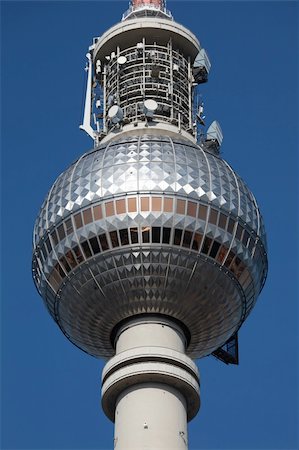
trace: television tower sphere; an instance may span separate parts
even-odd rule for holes
[[[59,176],[46,197],[35,224],[33,244],[33,275],[36,286],[50,313],[68,339],[82,350],[96,357],[113,358],[105,367],[103,377],[103,407],[106,414],[136,435],[136,444],[122,433],[120,424],[115,432],[121,449],[138,447],[143,438],[125,422],[124,411],[136,411],[136,404],[144,403],[138,395],[136,386],[149,387],[152,401],[159,395],[152,385],[166,388],[169,399],[169,411],[180,404],[189,421],[199,409],[199,389],[197,369],[191,359],[213,354],[226,362],[231,362],[225,345],[235,339],[238,330],[251,311],[264,284],[267,270],[266,237],[262,218],[254,196],[243,181],[220,155],[222,132],[217,121],[204,131],[203,105],[198,94],[198,86],[207,81],[210,63],[207,55],[191,32],[174,21],[163,1],[134,0],[120,22],[94,41],[88,52],[87,85],[84,119],[81,127],[94,139],[95,147],[83,155]],[[122,402],[128,393],[133,405],[131,410]],[[153,414],[148,413],[158,432],[163,433]],[[168,441],[164,448],[180,448],[177,443]],[[186,432],[184,418],[181,433]]]

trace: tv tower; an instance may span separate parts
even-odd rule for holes
[[[267,272],[266,237],[262,218],[255,198],[242,180],[221,156],[222,131],[216,120],[206,129],[199,86],[207,81],[210,68],[208,55],[192,32],[174,21],[163,0],[132,0],[121,21],[92,42],[87,54],[87,84],[84,117],[81,127],[94,141],[94,148],[83,155],[58,177],[45,199],[35,224],[33,242],[33,277],[37,288],[53,318],[67,338],[82,350],[94,356],[108,359],[102,374],[102,406],[105,413],[115,424],[114,446],[116,450],[170,450],[185,450],[188,446],[187,422],[195,417],[200,407],[199,372],[193,360],[211,354],[227,363],[238,364],[238,330],[251,311],[264,284]]]

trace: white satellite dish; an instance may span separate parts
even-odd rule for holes
[[[158,105],[156,101],[152,99],[149,99],[144,101],[144,114],[148,117],[152,118],[158,107]]]
[[[117,60],[118,64],[122,65],[126,63],[127,61],[127,60],[126,56],[119,56]]]
[[[117,105],[113,105],[108,111],[108,116],[113,124],[116,124],[122,121],[123,119],[123,112],[121,108]]]

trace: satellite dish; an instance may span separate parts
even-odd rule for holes
[[[126,56],[119,56],[117,60],[118,64],[122,65],[126,63],[127,61],[127,60]]]
[[[144,113],[146,116],[147,117],[152,118],[158,107],[158,105],[156,101],[152,99],[149,99],[144,101]]]
[[[109,110],[108,112],[108,116],[112,123],[115,124],[116,124],[122,121],[123,119],[123,112],[121,108],[117,105],[113,105]]]

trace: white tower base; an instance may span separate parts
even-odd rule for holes
[[[191,359],[185,355],[186,339],[181,327],[170,319],[158,316],[143,317],[139,318],[133,318],[120,327],[116,335],[116,355],[106,365],[103,371],[102,404],[104,411],[109,418],[115,422],[115,431],[114,446],[116,450],[186,450],[188,445],[187,422],[195,416],[199,408],[200,401],[199,390],[198,369]]]

